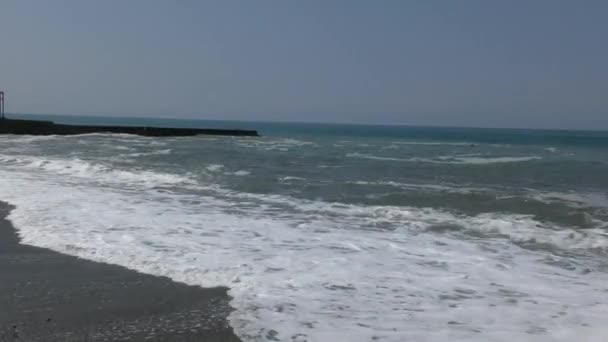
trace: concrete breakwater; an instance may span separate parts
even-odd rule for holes
[[[144,136],[153,136],[157,137],[168,136],[222,135],[227,136],[259,136],[258,132],[254,130],[226,129],[175,128],[155,127],[133,126],[95,126],[77,125],[57,124],[50,121],[5,119],[0,119],[0,134],[48,135],[71,135],[95,133],[111,133],[132,134]]]

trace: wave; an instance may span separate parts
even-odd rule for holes
[[[38,135],[0,135],[0,141],[5,142],[14,142],[22,144],[43,141],[55,140],[62,137],[61,136],[55,135],[40,136]]]
[[[526,156],[524,157],[443,157],[439,163],[456,164],[472,164],[479,165],[488,164],[511,163],[518,163],[536,160],[542,159],[541,157],[535,156]]]
[[[532,313],[568,311],[566,315],[536,315],[534,325],[566,329],[574,334],[604,327],[605,306],[597,305],[598,295],[594,288],[608,282],[608,276],[588,253],[608,249],[608,237],[604,230],[549,226],[529,216],[496,213],[468,216],[437,209],[396,206],[368,206],[299,199],[290,196],[242,192],[178,175],[147,169],[124,169],[95,160],[0,155],[0,197],[16,206],[10,217],[26,243],[89,259],[106,262],[200,286],[229,286],[235,311],[230,316],[232,327],[245,340],[266,340],[271,329],[276,330],[276,339],[293,340],[401,341],[406,340],[444,341],[447,335],[471,341],[529,339],[524,329]],[[442,192],[451,186],[383,182],[398,187],[429,187]],[[210,172],[227,172],[221,163],[203,166]],[[546,340],[557,340],[564,332],[547,329]],[[586,253],[586,258],[571,260],[574,253]],[[588,327],[570,319],[579,316]],[[457,158],[480,158],[473,155],[461,155]],[[449,156],[436,162],[452,162]],[[555,266],[567,262],[569,267]]]
[[[523,253],[519,244],[534,241],[568,249],[606,247],[608,238],[596,231],[552,231],[530,217],[498,214],[467,217],[432,209],[420,209],[405,207],[363,206],[295,199],[287,196],[244,193],[209,185],[214,195],[192,195],[159,192],[152,189],[129,193],[89,186],[67,187],[43,177],[23,177],[22,172],[0,171],[0,191],[4,198],[17,206],[10,216],[26,243],[90,259],[122,265],[142,272],[170,277],[174,280],[200,286],[229,286],[236,310],[229,318],[239,336],[263,340],[270,329],[276,330],[278,339],[297,335],[310,340],[325,340],[328,335],[351,341],[366,341],[381,334],[383,341],[400,341],[413,337],[442,341],[428,336],[428,326],[420,326],[421,321],[447,333],[454,316],[444,308],[443,297],[457,297],[461,288],[478,295],[457,301],[459,307],[468,311],[473,320],[495,319],[509,339],[528,315],[527,306],[499,304],[498,311],[474,310],[505,299],[493,284],[500,284],[501,288],[536,300],[535,310],[551,310],[554,302],[577,308],[579,303],[597,299],[581,282],[567,283],[559,287],[547,286],[556,280],[572,276],[573,272],[537,261],[537,253]],[[588,325],[601,327],[605,317],[601,307],[584,306]],[[488,237],[481,246],[476,239],[452,239],[450,234],[466,234],[474,230]],[[464,227],[462,231],[444,234],[434,227],[448,224]],[[537,324],[556,324],[572,327],[564,317],[544,320],[539,318]],[[504,269],[518,267],[517,278]],[[598,282],[608,282],[606,275],[597,274]],[[405,312],[412,316],[404,321]],[[512,241],[518,244],[506,244],[502,241]],[[479,336],[471,333],[469,340]]]
[[[349,153],[345,157],[385,161],[412,162],[442,164],[481,165],[507,163],[518,163],[542,159],[541,157],[536,156],[514,157],[485,157],[463,156],[440,156],[435,159],[423,158],[415,157],[407,158],[385,157],[359,153]]]
[[[100,132],[95,133],[89,133],[73,135],[60,136],[68,139],[72,139],[74,138],[79,139],[85,137],[97,137],[117,139],[135,140],[150,139],[150,138],[132,134],[124,133],[116,133]]]
[[[391,143],[395,144],[404,145],[420,145],[437,146],[441,145],[452,146],[473,146],[478,145],[478,143],[466,142],[439,142],[435,141],[431,142],[427,141],[394,141]]]
[[[278,177],[279,182],[284,182],[297,181],[301,181],[306,180],[305,178],[294,176],[281,176],[283,177]]]
[[[251,174],[251,172],[249,171],[243,170],[239,170],[234,172],[229,172],[225,173],[225,174],[237,176],[246,176]]]
[[[130,151],[134,150],[133,148],[122,145],[110,144],[106,144],[104,147],[111,149],[122,150],[126,151]]]
[[[298,140],[294,139],[283,138],[281,139],[243,139],[235,140],[235,142],[239,147],[252,148],[267,151],[280,151],[284,152],[294,148],[298,148],[308,146],[312,147],[317,146],[314,142]]]
[[[431,184],[404,183],[392,181],[355,181],[349,183],[357,185],[374,186],[389,186],[405,190],[414,190],[437,191],[445,192],[464,193],[478,192],[490,190],[485,188],[480,188],[466,187],[455,185]]]
[[[531,198],[546,203],[562,202],[578,208],[589,207],[593,207],[608,208],[608,197],[605,193],[593,192],[582,193],[580,192],[565,192],[547,191],[543,192],[532,189],[528,189]]]
[[[348,153],[345,157],[354,158],[369,159],[373,160],[388,161],[398,161],[407,162],[422,161],[426,159],[416,158],[405,158],[385,157],[377,156],[368,154],[358,153]]]
[[[112,166],[83,160],[78,158],[64,159],[56,159],[36,157],[18,157],[14,156],[0,155],[0,162],[4,162],[6,166],[22,169],[28,169],[35,172],[46,172],[52,175],[66,176],[92,182],[102,182],[114,184],[137,185],[143,185],[150,187],[183,184],[192,184],[194,181],[188,177],[172,174],[144,170],[140,170],[133,168],[128,170],[122,169],[118,169]]]
[[[211,164],[206,167],[206,170],[213,172],[215,172],[220,171],[223,167],[224,169],[224,165],[220,164]]]

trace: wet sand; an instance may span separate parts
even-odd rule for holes
[[[12,207],[0,201],[0,342],[9,341],[239,341],[228,324],[227,317],[231,311],[226,288],[212,288],[208,289],[176,283],[167,278],[142,274],[122,267],[90,261],[40,248],[20,244],[16,230],[6,218]]]

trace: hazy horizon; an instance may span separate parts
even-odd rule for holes
[[[175,4],[158,1],[63,1],[55,3],[10,0],[3,3],[0,13],[0,28],[9,38],[0,47],[0,88],[7,93],[7,113],[180,118],[184,119],[368,124],[420,126],[607,130],[608,126],[608,46],[602,44],[608,25],[604,18],[608,4],[600,1],[551,1],[495,3],[469,0],[457,3],[445,1],[413,2],[388,1],[381,4],[363,1],[306,2],[184,1]]]

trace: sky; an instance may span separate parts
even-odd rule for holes
[[[509,1],[477,0],[367,0],[242,0],[173,0],[2,0],[0,7],[0,88],[7,93],[7,112],[84,115],[133,116],[241,120],[366,123],[488,127],[608,129],[608,1],[517,0]]]

